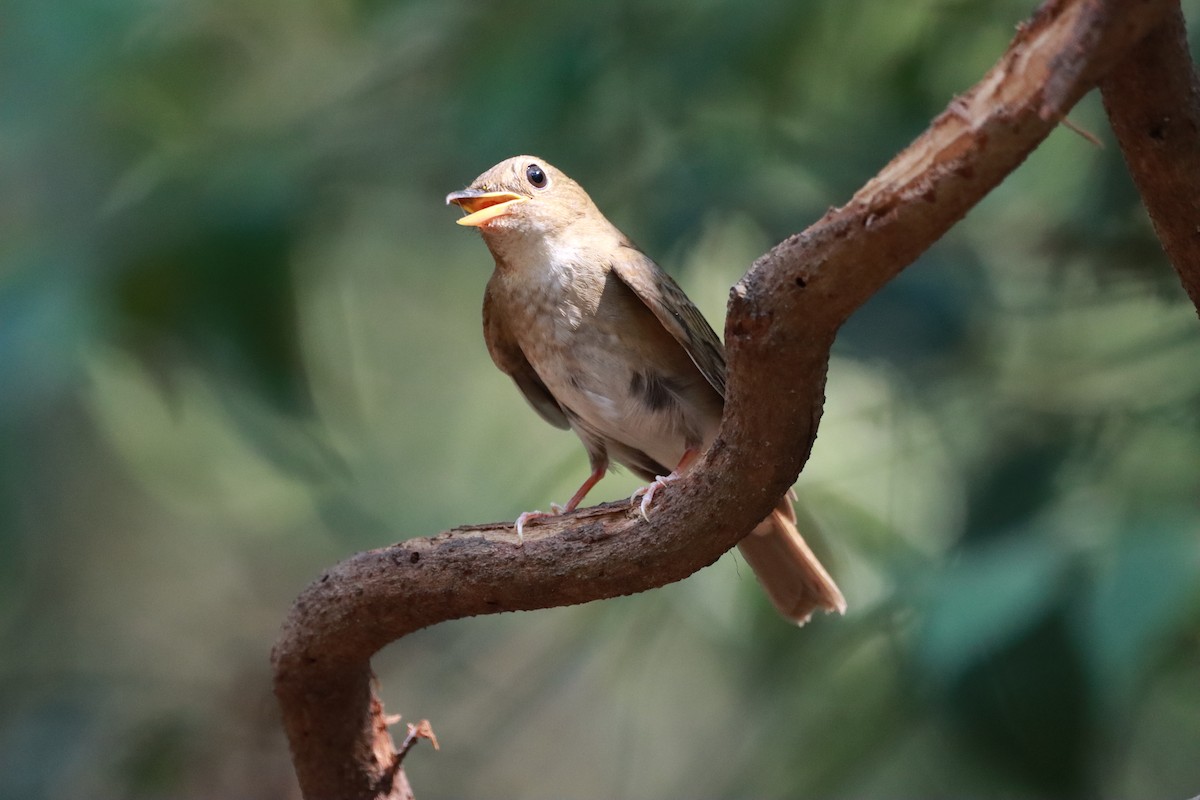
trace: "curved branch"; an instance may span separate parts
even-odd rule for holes
[[[1189,297],[1200,313],[1200,209],[1200,86],[1190,57],[1182,12],[1177,7],[1160,28],[1149,34],[1101,84],[1103,101],[1126,161],[1165,252],[1178,273]]]
[[[732,292],[726,334],[729,356],[728,398],[721,435],[697,465],[660,497],[649,524],[640,520],[624,502],[588,509],[529,528],[524,547],[516,547],[511,525],[473,526],[356,555],[330,569],[298,597],[274,650],[275,686],[301,787],[306,799],[401,797],[394,747],[372,688],[369,660],[379,648],[413,631],[443,621],[481,614],[573,604],[648,590],[685,577],[716,560],[764,517],[796,478],[812,447],[820,414],[830,345],[844,319],[935,241],[1032,151],[1076,100],[1174,5],[1168,0],[1065,0],[1047,3],[1021,27],[1005,55],[971,91],[955,100],[932,126],[857,193],[847,206],[831,211],[804,233],[791,237],[760,258]]]

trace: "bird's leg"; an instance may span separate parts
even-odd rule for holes
[[[648,509],[656,492],[668,483],[678,480],[683,472],[694,462],[701,452],[698,447],[689,447],[684,453],[675,469],[667,476],[656,476],[655,480],[647,485],[638,489],[631,495],[630,500],[634,500],[640,496],[642,498],[639,510],[643,519],[648,521]]]
[[[592,473],[579,488],[559,513],[568,513],[576,509],[579,504],[596,484],[606,473],[608,465],[606,460],[600,464],[594,465]]]
[[[609,464],[606,459],[593,465],[593,471],[570,499],[564,507],[555,503],[551,504],[551,512],[532,511],[523,513],[515,520],[515,526],[519,542],[523,544],[523,531],[525,524],[532,520],[556,516],[573,511],[595,485],[606,473]]]

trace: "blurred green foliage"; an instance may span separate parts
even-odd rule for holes
[[[626,2],[318,0],[114,0],[55,3],[9,0],[0,37],[0,799],[288,797],[295,789],[269,688],[268,651],[291,598],[323,567],[355,551],[473,521],[504,519],[568,495],[588,470],[577,441],[541,423],[486,358],[477,313],[490,259],[440,201],[497,160],[537,152],[579,179],[614,220],[666,266],[718,323],[728,288],[763,249],[841,203],[993,62],[1030,6],[1016,2]],[[407,761],[419,797],[1186,797],[1200,792],[1200,546],[1200,335],[1195,314],[1157,247],[1094,96],[1071,114],[1104,148],[1062,129],[955,230],[851,320],[839,340],[819,442],[800,483],[801,511],[852,605],[847,618],[783,626],[734,557],[665,590],[591,606],[466,621],[421,632],[377,658],[388,708],[432,720],[444,747]],[[630,478],[606,479],[594,499],[629,493]]]

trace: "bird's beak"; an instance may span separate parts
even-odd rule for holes
[[[446,204],[455,204],[469,213],[455,222],[460,225],[478,227],[493,219],[510,213],[512,207],[531,199],[527,196],[506,191],[487,192],[470,189],[450,193],[446,198]]]

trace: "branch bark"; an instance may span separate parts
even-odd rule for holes
[[[1175,6],[1174,0],[1051,0],[1023,24],[1003,57],[972,90],[953,101],[926,131],[841,208],[832,210],[802,234],[792,236],[761,257],[732,291],[726,333],[729,361],[728,395],[721,435],[697,465],[660,497],[647,524],[625,502],[595,507],[528,528],[524,547],[516,547],[511,524],[471,526],[353,556],[328,570],[296,599],[273,653],[276,691],[302,792],[310,800],[401,797],[406,786],[372,681],[369,658],[387,643],[437,622],[482,614],[572,604],[644,591],[683,578],[715,561],[765,516],[798,475],[811,450],[821,413],[830,345],[844,319],[941,236],[1040,143],[1072,105]]]
[[[1124,61],[1100,83],[1104,105],[1126,161],[1162,245],[1194,305],[1200,310],[1200,200],[1196,190],[1200,183],[1200,87],[1188,49],[1184,17],[1177,7],[1160,27],[1142,40]]]

